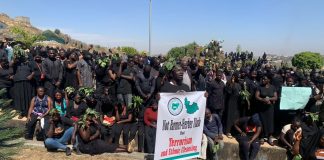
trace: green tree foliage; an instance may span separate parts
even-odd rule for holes
[[[320,69],[323,65],[323,58],[319,53],[309,52],[300,52],[302,53],[295,54],[292,60],[292,65],[295,67],[302,69]]]
[[[55,29],[54,32],[55,34],[60,35],[61,31],[59,29]]]
[[[9,107],[11,104],[12,100],[4,98],[6,93],[6,89],[1,89],[0,92],[0,159],[9,159],[11,155],[15,154],[17,150],[16,149],[15,147],[19,146],[21,144],[19,142],[13,143],[8,143],[8,141],[14,140],[21,136],[22,132],[22,128],[14,127],[7,125],[7,122],[17,115],[18,114]]]
[[[52,31],[48,30],[45,30],[42,34],[46,39],[48,41],[55,41],[62,44],[65,44],[65,40]]]
[[[30,48],[35,42],[45,40],[45,37],[40,34],[33,34],[28,32],[28,31],[21,27],[15,26],[10,28],[10,32],[14,34],[14,35],[18,37],[14,39],[17,41],[21,41],[20,42],[24,43],[27,48]]]
[[[174,58],[178,58],[182,57],[187,56],[191,57],[195,55],[199,55],[199,54],[203,49],[204,48],[200,46],[195,42],[193,42],[181,47],[175,47],[169,50],[169,52],[167,54],[167,58],[173,57]]]
[[[122,47],[118,47],[117,49],[121,52],[125,53],[129,55],[134,55],[140,53],[137,51],[138,50],[133,47],[125,46]]]

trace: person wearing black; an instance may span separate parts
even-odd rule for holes
[[[251,115],[255,112],[257,106],[255,96],[254,96],[256,91],[259,87],[259,81],[257,79],[257,71],[253,70],[250,73],[249,79],[247,81],[248,90],[251,96],[250,97],[250,106],[247,107],[249,107],[246,114],[244,114],[248,116]]]
[[[258,110],[262,124],[263,132],[263,137],[268,138],[268,142],[270,145],[274,145],[273,143],[274,139],[272,135],[274,131],[274,105],[276,102],[278,97],[277,94],[276,88],[270,84],[270,78],[272,78],[268,75],[269,76],[263,76],[262,79],[262,84],[255,94],[256,99],[258,102],[259,109]]]
[[[6,45],[6,41],[3,39],[1,39],[0,42],[0,59],[8,59],[8,54],[5,49]]]
[[[64,117],[62,117],[62,119],[66,125],[73,126],[74,123],[78,121],[85,112],[87,108],[87,104],[84,102],[79,94],[80,93],[76,93],[75,97],[74,95],[74,100],[69,101],[66,112],[66,116]]]
[[[114,142],[115,144],[119,144],[119,141],[122,130],[123,132],[123,143],[124,145],[128,145],[129,143],[129,133],[131,125],[130,125],[132,121],[133,117],[133,114],[131,110],[122,103],[124,102],[118,102],[118,105],[115,106],[115,112],[116,122],[113,127],[114,137]]]
[[[145,65],[143,72],[137,74],[136,77],[135,82],[136,88],[138,92],[138,93],[141,97],[146,103],[150,103],[149,100],[153,95],[155,88],[155,79],[151,73],[151,66],[147,65]]]
[[[238,74],[236,73],[235,72],[232,76],[231,80],[227,82],[225,89],[226,97],[226,117],[225,115],[226,123],[225,134],[226,134],[228,138],[232,138],[231,132],[232,134],[232,128],[234,124],[234,121],[240,117],[240,108],[242,107],[240,101],[241,103],[240,95],[241,87],[238,80]]]
[[[63,67],[60,60],[58,60],[54,57],[56,57],[56,50],[52,48],[48,52],[48,58],[45,59],[42,63],[43,73],[44,71],[45,77],[45,81],[44,85],[46,89],[47,87],[47,93],[49,96],[53,96],[54,95],[54,91],[60,88],[63,77]]]
[[[65,81],[64,88],[68,87],[72,87],[76,89],[79,87],[77,76],[77,68],[76,70],[77,64],[77,57],[76,52],[72,52],[69,56],[69,58],[68,59],[64,61],[65,75]]]
[[[42,61],[42,57],[38,54],[37,53],[34,57],[34,61],[32,62],[34,70],[34,84],[36,88],[40,86],[44,86],[45,75],[43,71]]]
[[[18,118],[20,119],[27,116],[30,101],[33,97],[35,93],[35,91],[32,85],[31,80],[33,79],[34,73],[33,67],[29,61],[27,61],[26,57],[16,57],[14,61],[13,72],[14,70],[14,78],[13,76],[14,84],[14,93],[13,98],[14,102],[14,106],[19,112],[20,110],[20,115]]]
[[[183,76],[184,72],[182,67],[179,65],[175,65],[172,70],[170,74],[170,79],[169,81],[164,83],[161,87],[160,92],[172,93],[181,92],[189,92],[190,90],[189,86],[183,83]]]
[[[260,119],[258,114],[255,114],[250,117],[244,117],[237,120],[236,121],[234,126],[238,133],[241,133],[236,138],[239,144],[239,151],[240,159],[245,160],[251,160],[255,159],[260,148],[259,136],[261,132],[262,126]]]
[[[129,67],[126,61],[127,60],[123,60],[120,65],[119,68],[119,70],[117,74],[118,79],[117,88],[117,95],[118,101],[123,102],[123,105],[126,105],[127,108],[132,102],[132,86],[133,78],[134,78],[132,69]]]
[[[0,88],[6,88],[6,94],[4,98],[11,98],[11,92],[12,84],[13,72],[12,68],[9,67],[9,63],[7,59],[3,58],[4,59],[0,59]]]
[[[221,79],[222,75],[223,75],[221,71],[217,71],[216,74],[216,78],[213,80],[207,82],[206,89],[208,93],[207,103],[207,107],[211,110],[212,113],[215,113],[219,115],[222,120],[224,107],[225,105],[225,100],[224,102],[225,96],[225,85],[223,81]]]
[[[82,125],[81,123],[75,124],[75,129],[73,132],[72,138],[72,142],[77,142],[77,143],[76,147],[83,153],[93,155],[105,153],[111,153],[121,151],[126,151],[126,146],[121,146],[117,144],[110,144],[101,139],[100,126],[100,125],[96,116],[92,114],[84,114],[82,118]]]

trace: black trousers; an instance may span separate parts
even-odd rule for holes
[[[128,145],[129,141],[129,133],[131,126],[131,124],[129,123],[124,123],[120,124],[116,124],[113,126],[114,138],[114,142],[115,144],[119,144],[119,140],[122,130],[123,132],[123,143],[124,145]]]
[[[36,125],[36,121],[37,123],[38,119],[37,120],[38,116],[33,114],[32,114],[31,115],[30,121],[26,123],[26,127],[25,136],[26,139],[32,139],[34,135]],[[44,124],[47,124],[48,118],[49,117],[44,117]]]
[[[140,121],[138,122],[136,122],[129,125],[131,125],[130,130],[129,141],[132,141],[135,137],[137,132],[138,140],[138,152],[142,152],[144,149],[144,123]]]
[[[156,128],[149,126],[145,126],[145,133],[146,147],[147,153],[154,153],[155,149],[156,132]]]
[[[256,158],[258,151],[259,153],[260,148],[260,144],[259,140],[257,140],[253,141],[250,145],[248,143],[250,139],[250,137],[246,136],[239,136],[238,135],[237,140],[239,143],[239,151],[240,159],[243,160],[253,160]]]

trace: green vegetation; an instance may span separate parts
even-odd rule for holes
[[[133,47],[125,46],[121,46],[123,47],[119,47],[116,49],[120,52],[125,53],[128,55],[134,55],[140,53],[137,51],[138,50]]]
[[[21,27],[15,26],[10,28],[10,32],[16,36],[18,36],[14,39],[17,41],[23,42],[26,47],[26,48],[30,48],[35,42],[44,40],[46,39],[43,35],[30,33],[28,31]]]
[[[175,58],[187,56],[191,57],[195,55],[197,56],[203,51],[203,47],[198,45],[196,42],[193,42],[181,47],[175,47],[171,49],[170,50],[167,54],[167,58],[171,58],[171,57]]]
[[[6,123],[18,114],[9,107],[11,104],[12,100],[8,99],[6,99],[4,95],[6,95],[6,89],[1,89],[0,92],[0,159],[10,159],[10,156],[15,155],[13,154],[17,153],[17,147],[22,143],[16,142],[12,143],[8,143],[8,142],[16,139],[22,135],[22,129],[17,127],[9,126]]]
[[[65,44],[65,40],[59,36],[56,32],[59,32],[55,30],[55,32],[49,30],[45,30],[42,34],[46,39],[48,41],[55,41],[62,44]]]
[[[321,69],[319,68],[323,67],[323,62],[324,64],[323,57],[319,54],[321,53],[307,52],[302,52],[295,55],[294,56],[292,60],[292,65],[300,69]]]

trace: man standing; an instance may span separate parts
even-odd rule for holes
[[[208,82],[207,81],[206,89],[208,93],[207,103],[207,107],[211,110],[212,113],[217,113],[221,119],[222,119],[224,107],[224,100],[225,98],[224,93],[225,85],[223,81],[221,80],[222,76],[223,75],[221,71],[217,71],[215,79]]]
[[[147,102],[152,96],[155,89],[155,79],[151,73],[151,66],[147,65],[145,65],[143,72],[138,73],[136,76],[135,83],[137,90],[140,96]]]
[[[188,61],[185,59],[184,58],[181,62],[181,66],[184,72],[183,75],[183,80],[182,82],[188,86],[189,86],[189,89],[192,90],[192,76],[190,68],[188,66]]]
[[[63,76],[63,67],[61,63],[61,61],[56,59],[56,50],[52,48],[50,48],[48,52],[48,58],[47,58],[42,62],[42,66],[43,72],[45,75],[45,80],[44,87],[47,88],[47,95],[53,97],[54,93],[55,90],[61,86],[61,84]]]

